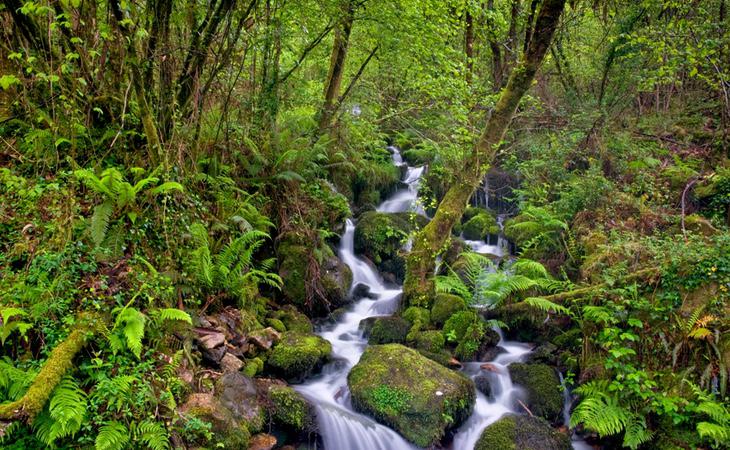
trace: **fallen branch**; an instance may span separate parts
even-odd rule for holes
[[[546,300],[556,303],[575,298],[582,297],[609,287],[614,284],[626,284],[637,280],[654,278],[660,275],[660,271],[659,268],[648,268],[646,269],[642,269],[627,275],[617,280],[610,284],[605,282],[585,287],[550,295],[541,297]]]
[[[529,415],[530,417],[534,417],[533,413],[531,411],[522,401],[518,399],[518,403],[522,406]]]
[[[55,347],[25,394],[18,400],[8,403],[0,404],[0,421],[23,421],[30,424],[42,410],[48,401],[54,389],[68,371],[74,367],[73,361],[76,355],[85,345],[88,340],[98,329],[98,316],[93,316],[81,320],[65,340]]]

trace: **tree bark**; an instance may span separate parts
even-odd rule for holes
[[[462,216],[470,197],[478,186],[491,163],[522,97],[531,85],[535,75],[549,47],[554,33],[567,0],[545,0],[540,9],[529,44],[519,63],[513,71],[483,132],[466,162],[460,180],[450,187],[431,221],[414,237],[413,248],[408,256],[404,295],[410,305],[429,306],[434,290],[432,275],[437,255],[443,251],[448,244],[453,226]]]
[[[349,40],[354,20],[355,6],[353,0],[344,0],[342,7],[342,14],[335,29],[333,47],[331,55],[329,71],[324,92],[324,101],[319,113],[318,130],[318,136],[324,134],[331,125],[334,116],[336,103],[339,98],[349,44]]]

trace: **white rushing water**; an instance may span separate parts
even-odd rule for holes
[[[391,197],[380,204],[376,209],[378,212],[395,213],[412,211],[425,216],[426,214],[423,208],[417,201],[419,183],[425,168],[424,166],[418,167],[407,166],[405,176],[402,182],[407,186],[397,190]],[[403,160],[399,150],[395,147],[388,147],[391,151],[394,164],[399,167],[403,165]]]
[[[518,342],[504,340],[501,330],[496,329],[500,337],[498,346],[503,348],[505,352],[489,363],[489,369],[482,369],[483,362],[466,363],[463,370],[465,374],[473,378],[485,374],[489,379],[492,394],[489,399],[481,391],[477,391],[477,398],[473,414],[458,430],[454,437],[453,450],[472,449],[486,426],[496,421],[506,413],[520,413],[517,400],[520,389],[513,384],[507,368],[509,364],[519,361],[532,350],[530,345]]]
[[[350,370],[359,360],[368,344],[360,328],[360,322],[369,317],[393,314],[398,309],[403,287],[387,285],[373,267],[354,253],[354,240],[355,224],[347,219],[345,232],[341,239],[338,256],[352,270],[353,278],[352,286],[364,285],[369,288],[369,294],[356,300],[334,323],[319,329],[318,334],[332,343],[333,361],[324,367],[321,374],[296,387],[315,406],[319,430],[325,450],[416,450],[416,448],[393,430],[354,410],[347,384],[347,376]],[[507,413],[521,413],[517,398],[520,389],[512,384],[507,365],[519,361],[531,351],[529,344],[504,340],[501,330],[496,330],[500,336],[499,346],[505,350],[486,369],[481,367],[485,362],[466,363],[463,372],[473,378],[480,375],[489,377],[492,395],[488,398],[478,390],[474,414],[456,431],[451,449],[456,450],[473,449],[484,428]],[[409,188],[400,190],[378,207],[379,212],[400,212],[413,211],[423,214],[417,205],[418,183],[425,167],[407,167],[404,182]],[[501,242],[491,245],[482,241],[466,241],[472,246],[498,256],[508,255],[506,243]],[[402,166],[403,160],[397,148],[391,147],[394,164]]]

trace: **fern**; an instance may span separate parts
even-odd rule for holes
[[[105,422],[100,429],[95,441],[95,450],[121,450],[125,448],[129,441],[129,429],[123,424],[116,421]]]
[[[540,297],[530,297],[523,300],[523,304],[524,303],[532,307],[540,310],[546,312],[552,312],[564,314],[569,315],[571,310],[563,306]]]
[[[85,417],[87,402],[87,397],[72,378],[67,376],[57,385],[53,392],[48,406],[36,419],[33,425],[36,430],[36,435],[41,441],[50,446],[54,444],[56,440],[73,435],[80,430]]]
[[[8,337],[16,330],[22,337],[26,337],[27,332],[33,325],[19,319],[28,315],[23,309],[12,307],[2,307],[0,310],[0,345],[4,345]]]
[[[146,420],[137,424],[135,432],[138,439],[147,445],[152,450],[166,450],[170,449],[169,438],[165,427],[158,422],[150,420]]]
[[[29,372],[16,368],[7,356],[0,360],[0,401],[14,401],[20,398],[27,390],[36,376],[36,372]]]
[[[136,309],[127,306],[118,313],[115,322],[110,338],[113,352],[117,352],[126,347],[138,358],[140,358],[142,349],[142,339],[144,338],[145,324],[147,319],[145,315]]]
[[[91,219],[90,229],[92,240],[97,247],[101,245],[105,238],[114,209],[113,204],[106,200],[105,202],[94,207],[94,212]]]
[[[163,308],[152,311],[152,313],[159,321],[163,321],[167,320],[172,321],[181,321],[192,325],[192,319],[188,313],[179,309],[173,308]]]

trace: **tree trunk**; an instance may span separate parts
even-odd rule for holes
[[[450,187],[440,204],[433,219],[414,238],[412,250],[408,256],[404,294],[408,303],[412,305],[428,306],[433,294],[433,282],[432,275],[437,255],[443,251],[448,244],[453,226],[462,216],[470,197],[478,186],[491,163],[522,97],[531,85],[535,75],[549,47],[565,4],[566,0],[545,0],[540,9],[527,50],[518,64],[511,74],[509,80],[470,157],[465,161],[464,168],[459,181]]]
[[[340,95],[340,91],[345,67],[345,63],[349,44],[349,40],[354,20],[355,6],[353,0],[344,0],[342,7],[342,15],[335,29],[334,41],[330,61],[329,73],[325,84],[324,97],[324,102],[319,113],[318,136],[323,135],[332,124],[332,120],[334,116],[336,103]]]

